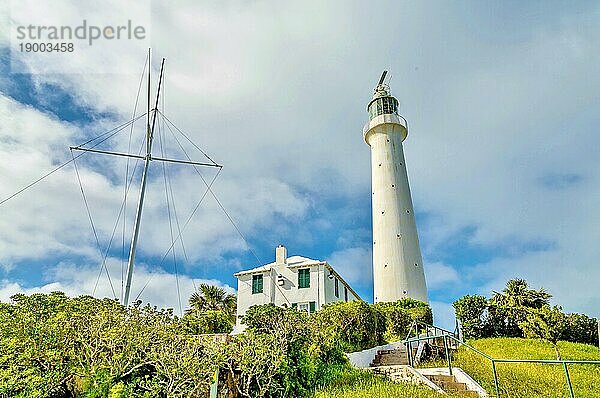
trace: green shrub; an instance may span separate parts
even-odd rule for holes
[[[200,312],[196,311],[187,313],[181,318],[181,324],[184,331],[190,334],[203,334],[226,333],[230,333],[233,329],[231,322],[231,318],[229,314],[221,310],[208,310]]]
[[[269,360],[275,367],[268,367],[267,371],[255,372],[254,385],[251,379],[244,384],[252,387],[248,392],[248,396],[261,397],[268,392],[269,397],[300,396],[313,388],[316,379],[317,369],[323,360],[322,352],[317,350],[311,350],[311,345],[314,338],[318,338],[317,329],[314,329],[309,315],[296,310],[277,307],[271,304],[250,307],[243,319],[249,330],[243,335],[254,336],[254,340],[245,340],[241,337],[248,347],[251,353],[262,353],[264,343],[256,339],[274,339],[266,347],[278,354],[277,358]],[[252,377],[253,372],[242,371],[242,378]],[[263,389],[268,385],[269,390]],[[253,365],[255,368],[260,365]]]
[[[416,320],[429,324],[433,324],[433,315],[429,305],[420,301],[409,298],[404,298],[392,303],[384,302],[373,304],[373,308],[383,314],[386,319],[386,331],[384,336],[386,341],[397,341],[405,338],[409,330],[411,323]]]
[[[562,359],[557,344],[559,340],[565,331],[567,326],[567,320],[561,308],[557,306],[552,307],[545,305],[538,309],[532,309],[528,314],[526,320],[519,325],[526,337],[531,338],[538,338],[543,339],[549,342],[553,345],[558,360]]]
[[[72,298],[58,292],[49,294],[14,295],[11,303],[0,305],[0,396],[34,397],[39,396],[71,396],[94,397],[141,395],[179,397],[204,394],[208,388],[210,377],[223,362],[208,342],[181,331],[183,327],[170,310],[158,310],[149,306],[141,307],[139,302],[126,309],[115,300],[101,300],[88,296]]]
[[[241,320],[248,328],[260,333],[268,333],[278,328],[280,328],[286,316],[289,316],[290,310],[270,304],[263,305],[257,305],[251,306]]]
[[[589,317],[584,314],[573,313],[566,316],[567,326],[560,340],[596,345],[598,342],[598,323],[597,319]]]
[[[546,322],[540,321],[540,312],[547,312],[551,295],[543,289],[530,289],[526,281],[522,279],[513,279],[508,281],[502,292],[495,292],[489,300],[479,295],[467,295],[453,303],[456,315],[461,324],[464,336],[468,338],[507,337],[525,337],[526,335],[540,337],[542,333],[540,328]],[[596,344],[598,339],[597,320],[582,314],[563,314],[561,309],[555,309],[548,321],[552,324],[551,318],[562,324],[562,318],[566,317],[566,326],[557,339],[590,344]],[[550,336],[546,332],[544,336]],[[556,340],[555,335],[551,339]]]
[[[423,302],[409,298],[404,298],[397,301],[396,304],[399,307],[405,309],[408,313],[412,320],[416,320],[422,322],[432,325],[433,323],[433,313],[430,306]]]
[[[362,301],[353,301],[351,302],[338,302],[326,305],[321,310],[314,314],[316,327],[326,330],[333,336],[339,340],[341,348],[347,352],[358,351],[385,343],[384,334],[386,331],[386,320],[384,315],[374,307]]]
[[[485,316],[488,306],[488,301],[485,297],[478,295],[467,295],[453,303],[453,305],[457,319],[460,321],[465,338],[483,338],[486,334],[485,326],[486,322]]]

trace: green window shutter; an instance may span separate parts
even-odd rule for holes
[[[310,313],[314,313],[316,310],[316,302],[312,301],[309,304],[309,311]]]
[[[263,275],[253,275],[252,280],[252,294],[262,293],[263,291]]]
[[[292,309],[297,309],[297,303],[292,303]]]
[[[310,286],[310,269],[299,269],[298,272],[298,288],[309,288]]]

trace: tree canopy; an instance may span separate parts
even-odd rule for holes
[[[564,314],[559,306],[550,307],[550,300],[553,296],[544,289],[531,289],[526,281],[522,279],[513,279],[508,281],[505,288],[500,292],[493,292],[491,299],[478,295],[467,295],[454,302],[453,307],[461,324],[464,335],[468,338],[497,337],[529,337],[542,338],[550,341],[556,348],[556,341],[561,340],[591,344],[597,344],[598,340],[597,320],[584,314]]]

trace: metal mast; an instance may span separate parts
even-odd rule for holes
[[[144,165],[137,208],[133,233],[130,248],[127,270],[126,283],[123,301],[123,305],[127,306],[129,301],[137,246],[147,182],[149,166],[151,161],[158,161],[199,166],[222,168],[222,165],[216,163],[205,155],[213,163],[198,162],[190,160],[172,159],[156,157],[152,157],[152,147],[160,94],[162,85],[165,58],[162,59],[154,109],[150,109],[150,95],[151,91],[150,78],[150,48],[148,55],[148,80],[147,95],[148,99],[147,112],[146,143],[146,152],[145,156],[133,154],[110,151],[100,150],[78,146],[70,147],[71,150],[85,151],[90,152],[115,156],[135,158],[144,160]]]
[[[123,300],[123,305],[127,306],[129,301],[137,244],[139,233],[144,200],[146,187],[149,164],[152,158],[151,152],[152,148],[153,136],[156,118],[161,87],[165,58],[162,59],[155,104],[152,115],[152,123],[150,123],[151,114],[150,105],[150,72],[151,68],[150,55],[149,49],[148,60],[149,58],[148,77],[148,87],[147,91],[148,99],[147,126],[146,149],[146,155],[144,161],[144,167],[141,181],[140,194],[136,214],[133,234],[130,248],[124,297]]]

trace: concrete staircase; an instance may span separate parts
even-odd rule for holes
[[[469,390],[466,383],[458,382],[454,375],[426,375],[424,376],[441,388],[445,392],[458,394],[460,396],[477,398],[480,395],[475,391]]]
[[[408,365],[408,357],[406,348],[398,348],[400,349],[384,350],[379,350],[370,365],[372,367],[386,366],[397,365]]]
[[[370,364],[370,369],[373,373],[386,377],[395,382],[406,382],[418,384],[424,384],[441,393],[452,393],[459,396],[472,397],[472,398],[486,396],[485,391],[472,379],[458,368],[454,369],[456,373],[460,373],[457,381],[457,374],[449,375],[446,368],[431,368],[417,369],[408,365],[408,353],[406,347],[398,347],[394,349],[382,349],[377,351],[374,358]],[[414,348],[412,353],[414,358],[418,349]]]

